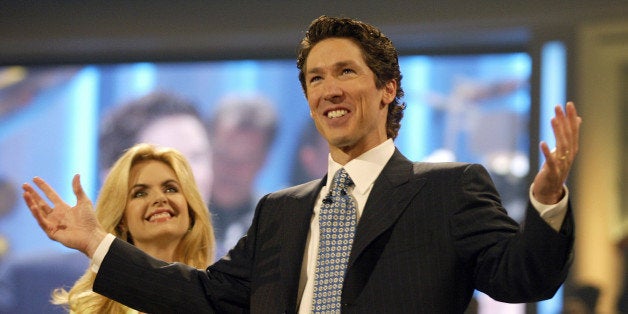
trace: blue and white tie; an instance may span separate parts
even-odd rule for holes
[[[329,194],[323,201],[319,216],[320,236],[316,266],[313,296],[313,313],[339,313],[341,308],[341,295],[345,273],[357,224],[355,201],[347,192],[347,188],[353,185],[353,181],[342,167],[334,176]]]

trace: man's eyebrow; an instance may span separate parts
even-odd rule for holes
[[[318,67],[313,68],[310,69],[305,73],[310,74],[316,74],[321,72],[321,69]]]
[[[342,68],[350,65],[354,65],[355,63],[354,61],[348,60],[346,61],[340,61],[335,64],[334,65],[335,68]]]
[[[355,62],[351,60],[347,60],[345,61],[339,61],[333,64],[332,67],[335,69],[342,68],[350,65],[354,65],[356,63]],[[319,67],[315,67],[310,69],[305,73],[310,74],[314,74],[322,72],[322,69]]]

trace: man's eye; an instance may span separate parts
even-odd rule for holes
[[[346,69],[343,69],[342,73],[345,74],[350,74],[355,73],[355,71],[349,68],[344,68]]]
[[[319,76],[315,76],[311,78],[310,78],[309,82],[312,83],[320,80],[322,78]]]

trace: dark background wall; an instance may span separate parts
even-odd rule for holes
[[[589,0],[555,1],[530,0],[524,1],[462,0],[416,1],[213,1],[26,1],[5,0],[0,3],[0,64],[56,62],[96,62],[148,60],[294,57],[296,45],[310,21],[321,14],[355,17],[379,26],[390,36],[402,52],[454,52],[463,49],[493,49],[524,45],[539,37],[550,37],[568,33],[582,23],[599,20],[621,19],[628,15],[628,1],[595,1]]]

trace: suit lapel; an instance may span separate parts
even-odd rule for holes
[[[351,268],[358,258],[373,240],[390,228],[405,209],[412,198],[418,193],[424,182],[413,176],[413,163],[396,150],[391,158],[374,184],[359,222],[348,267]],[[304,251],[314,206],[320,190],[326,181],[326,176],[321,181],[308,183],[296,191],[289,199],[280,214],[285,221],[282,233],[283,242],[280,257],[281,275],[287,311],[291,312],[296,309],[297,296]],[[370,274],[361,274],[357,281],[347,278],[350,282],[361,283],[351,291],[355,293],[350,299],[355,299]],[[367,266],[361,269],[373,269]],[[348,273],[353,273],[348,269]],[[343,301],[345,296],[343,291]]]
[[[424,184],[424,180],[417,180],[416,176],[413,176],[413,163],[406,159],[397,149],[374,183],[373,188],[366,203],[362,216],[359,222],[348,266],[351,267],[369,244],[387,229],[391,227],[405,209],[410,201],[419,191]]]
[[[284,290],[288,312],[293,312],[296,308],[296,304],[304,252],[314,206],[320,190],[326,181],[326,177],[321,180],[308,183],[289,197],[287,202],[280,214],[284,220],[281,237],[283,242],[280,256],[281,276],[281,280]]]

